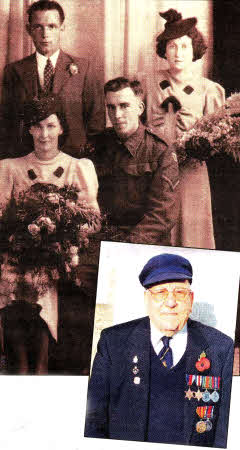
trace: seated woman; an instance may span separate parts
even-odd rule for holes
[[[207,48],[203,36],[196,27],[197,19],[193,17],[182,20],[182,15],[175,10],[171,9],[159,15],[166,20],[165,29],[157,38],[156,52],[158,56],[167,60],[169,66],[168,70],[160,70],[155,75],[152,85],[148,87],[147,98],[147,122],[157,128],[170,143],[174,142],[181,132],[190,130],[198,119],[205,115],[213,112],[224,103],[225,99],[224,89],[218,84],[201,76],[194,71],[193,62],[203,57]],[[180,167],[180,214],[177,224],[172,231],[172,245],[205,248],[215,248],[211,203],[211,197],[207,167],[204,162],[193,167],[189,165]]]
[[[34,151],[24,157],[12,159],[7,159],[0,161],[0,203],[2,210],[11,203],[12,199],[17,199],[22,192],[28,191],[31,186],[38,184],[54,185],[60,188],[67,186],[73,186],[76,190],[79,202],[80,200],[99,215],[99,210],[97,199],[98,183],[96,173],[92,162],[87,159],[76,159],[64,153],[60,148],[67,134],[67,126],[60,102],[56,96],[50,96],[34,101],[30,104],[26,105],[24,119],[25,125],[28,129],[33,139],[34,145]],[[32,294],[28,289],[27,283],[16,287],[10,292],[10,287],[15,283],[9,283],[15,278],[14,268],[5,263],[2,267],[0,283],[0,306],[2,310],[4,343],[8,373],[29,373],[42,374],[48,372],[48,346],[55,347],[58,339],[58,318],[59,312],[58,297],[54,288],[47,295],[39,296],[35,299],[31,298]],[[89,232],[96,232],[100,230],[97,223]],[[87,352],[90,354],[90,347]]]

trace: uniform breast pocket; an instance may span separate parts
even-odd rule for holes
[[[142,163],[144,164],[133,165],[128,168],[128,198],[131,203],[135,203],[144,204],[152,181],[153,173],[154,168],[148,163]]]

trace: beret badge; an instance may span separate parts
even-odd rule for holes
[[[68,67],[69,71],[71,75],[75,75],[78,74],[78,67],[75,63],[71,63]]]

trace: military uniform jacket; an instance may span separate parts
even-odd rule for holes
[[[123,142],[119,139],[113,128],[108,129],[95,139],[95,151],[92,157],[95,164],[99,182],[99,208],[108,213],[109,221],[125,233],[125,240],[129,242],[164,244],[170,244],[170,231],[175,223],[178,211],[177,202],[178,168],[177,157],[173,150],[167,147],[166,143],[151,129],[144,127],[140,122],[139,129]]]
[[[58,95],[62,99],[69,129],[69,135],[67,139],[64,151],[75,157],[80,157],[81,149],[86,141],[86,137],[100,132],[104,127],[104,108],[103,91],[96,79],[96,73],[93,73],[93,67],[86,59],[73,57],[61,51],[60,52],[55,69],[53,85],[53,93]],[[30,143],[26,140],[21,148],[22,134],[23,104],[41,96],[41,88],[39,82],[36,55],[35,53],[25,58],[10,64],[5,67],[3,80],[1,114],[1,158],[20,156],[29,152],[33,149],[25,150]]]
[[[150,370],[150,327],[149,318],[146,317],[104,329],[100,338],[89,384],[85,436],[92,437],[142,441],[146,440],[148,423]],[[196,398],[188,399],[183,391],[184,410],[175,412],[184,418],[183,443],[192,445],[225,447],[226,445],[233,361],[233,340],[224,334],[213,328],[188,319],[188,339],[186,351],[186,375],[207,375],[222,378],[219,393],[220,397],[218,402],[214,404],[214,412],[212,420],[212,430],[201,433],[196,432],[196,423],[200,420],[196,412],[197,406],[207,405],[207,403],[199,402]],[[198,372],[195,365],[203,350],[210,362],[210,368],[204,372]],[[139,384],[134,383],[135,374],[133,372],[133,366],[137,366],[140,380]],[[185,392],[189,387],[185,381]]]

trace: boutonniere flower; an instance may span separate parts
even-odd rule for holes
[[[71,63],[68,68],[69,68],[69,70],[71,74],[71,75],[75,75],[78,74],[78,67],[75,63]]]
[[[198,360],[195,365],[198,371],[202,372],[210,368],[210,362],[208,358],[206,357],[206,353],[204,352],[202,352]]]

